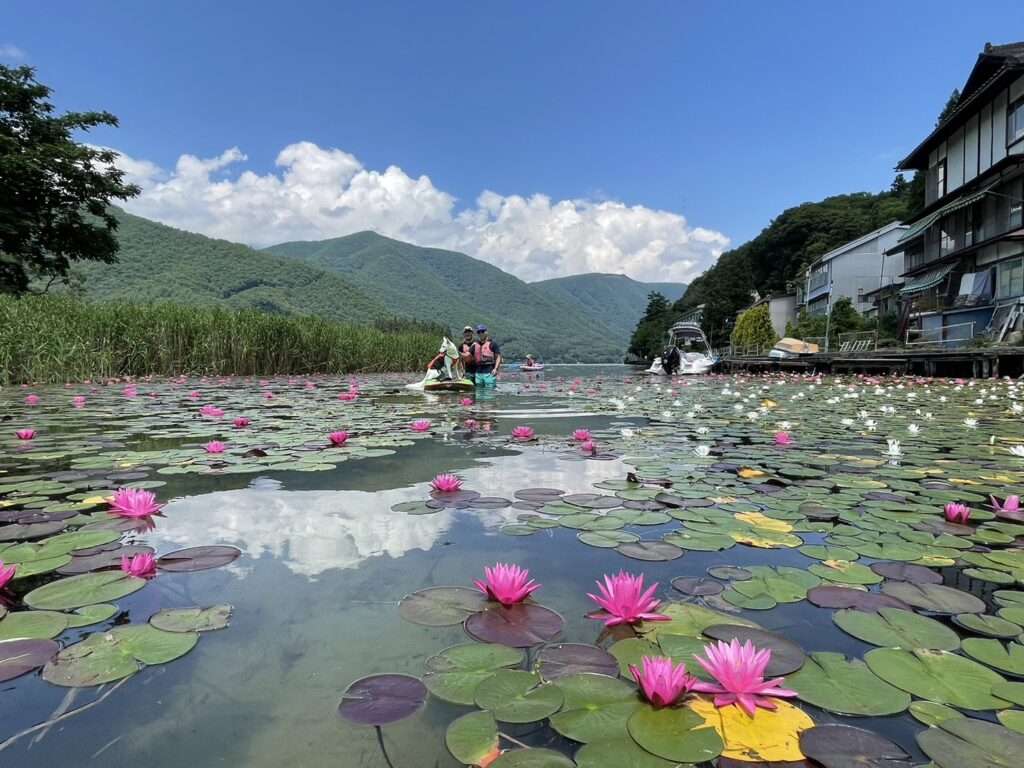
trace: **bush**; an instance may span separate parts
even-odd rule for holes
[[[757,348],[772,347],[779,338],[771,324],[768,304],[763,304],[743,312],[737,320],[736,325],[731,336],[731,342],[735,347],[746,348],[752,347]]]

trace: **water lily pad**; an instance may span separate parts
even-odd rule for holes
[[[340,716],[356,724],[375,726],[381,726],[396,722],[413,714],[422,707],[427,697],[427,689],[418,678],[402,674],[377,674],[354,681],[346,690],[338,706],[338,712]]]
[[[909,650],[878,648],[866,653],[865,659],[871,671],[886,682],[918,697],[964,709],[977,710],[999,709],[1008,706],[1006,702],[991,695],[991,686],[1005,681],[1002,677],[988,668],[970,659],[949,652],[920,649]]]
[[[56,685],[71,687],[86,687],[111,682],[135,673],[144,665],[155,665],[169,662],[189,652],[198,640],[198,634],[162,632],[148,624],[116,627],[108,632],[96,633],[75,644],[61,650],[43,669],[43,678]]]
[[[1018,710],[1002,710],[996,714],[998,721],[1007,728],[1017,733],[1024,734],[1024,711]]]
[[[962,646],[964,652],[973,658],[1001,672],[1017,677],[1024,677],[1024,645],[1014,642],[1006,644],[997,639],[979,638],[968,638],[963,641]]]
[[[985,603],[973,595],[944,585],[924,583],[920,584],[909,582],[887,582],[882,585],[882,593],[896,598],[916,608],[940,614],[981,613],[985,612]]]
[[[225,566],[235,561],[241,554],[241,550],[235,547],[222,545],[202,546],[188,548],[175,551],[162,556],[157,561],[157,567],[163,570],[177,572],[188,572],[205,570]]]
[[[149,623],[158,629],[171,632],[199,632],[223,629],[229,625],[233,606],[226,604],[218,604],[206,608],[194,607],[161,610],[149,619]]]
[[[1003,726],[973,718],[951,718],[940,722],[935,726],[917,734],[917,742],[924,753],[940,768],[1011,768],[1020,765],[1021,756],[1024,752],[1024,734],[1017,733]]]
[[[811,728],[801,733],[800,748],[803,754],[815,761],[825,768],[911,768],[912,764],[909,754],[898,745],[877,733],[847,725],[828,724]]]
[[[146,584],[146,580],[118,572],[89,573],[60,579],[41,586],[30,592],[24,597],[25,603],[36,609],[51,610],[66,610],[119,599],[140,589]]]
[[[449,751],[459,762],[472,766],[484,764],[485,759],[497,756],[499,749],[499,741],[497,725],[492,714],[487,711],[469,713],[458,718],[448,726],[445,736],[445,744]]]
[[[615,677],[618,673],[618,661],[610,654],[599,646],[574,643],[560,643],[544,646],[538,654],[536,668],[544,680],[551,681],[567,676],[588,673]]]
[[[999,617],[985,614],[969,614],[959,614],[951,618],[953,622],[965,629],[974,633],[990,637],[1007,639],[1016,637],[1021,634],[1024,630],[1021,626]]]
[[[653,541],[642,540],[620,544],[616,549],[619,553],[634,559],[648,561],[666,561],[678,559],[683,556],[684,550],[666,541]]]
[[[714,578],[730,581],[742,581],[752,578],[752,573],[748,569],[737,566],[726,565],[709,567],[706,572],[710,576]]]
[[[632,680],[632,676],[629,669],[629,665],[640,666],[645,655],[654,657],[666,655],[658,645],[646,639],[634,637],[628,637],[616,641],[609,647],[608,651],[617,661],[620,675]]]
[[[475,692],[475,702],[478,707],[491,711],[498,721],[514,723],[528,723],[541,720],[558,711],[563,704],[563,695],[561,689],[553,684],[543,682],[538,674],[520,670],[503,669],[496,672],[481,682]]]
[[[701,596],[718,594],[723,591],[724,587],[722,583],[713,579],[702,577],[677,577],[671,581],[673,587],[684,594],[695,596]]]
[[[629,733],[641,748],[665,759],[683,763],[699,763],[711,760],[721,754],[725,745],[718,732],[703,717],[687,707],[656,709],[645,703],[637,709],[629,719],[627,726]]]
[[[102,603],[82,607],[74,610],[66,615],[68,619],[68,628],[78,628],[88,626],[108,620],[114,616],[118,610],[117,606],[112,604],[102,604]]]
[[[802,667],[807,657],[802,648],[796,643],[781,635],[761,629],[727,623],[708,626],[703,630],[703,634],[712,639],[728,642],[736,638],[741,644],[749,641],[759,648],[768,648],[771,652],[771,658],[765,670],[765,677],[775,677],[789,675]]]
[[[943,580],[940,574],[924,566],[894,562],[880,562],[871,564],[870,568],[877,574],[892,581],[907,581],[915,583],[925,583],[940,584]]]
[[[591,674],[580,674],[560,678],[556,683],[565,696],[561,711],[551,716],[550,722],[553,729],[566,737],[583,743],[615,736],[625,736],[628,719],[640,705],[635,687],[619,679]]]
[[[752,718],[736,704],[718,708],[708,699],[701,697],[692,702],[690,708],[714,728],[724,743],[722,754],[728,758],[769,762],[794,761],[804,758],[799,745],[800,734],[814,725],[812,719],[800,709],[781,699],[775,701],[776,708],[772,710],[758,708]]]
[[[664,535],[664,541],[685,550],[714,552],[729,549],[735,546],[736,542],[729,536],[711,533],[686,530],[680,530]]]
[[[842,560],[830,560],[813,564],[807,569],[812,573],[821,578],[836,583],[858,585],[869,585],[881,582],[883,578],[868,567],[858,563]]]
[[[796,690],[802,700],[826,710],[845,715],[878,716],[894,714],[904,711],[912,701],[910,695],[878,678],[861,659],[847,659],[842,653],[813,653],[799,671],[786,677],[786,687]],[[861,616],[870,615],[853,611]]]
[[[868,612],[875,612],[883,607],[893,607],[910,611],[911,607],[899,599],[883,594],[868,591],[850,586],[822,585],[810,589],[807,594],[808,601],[819,607],[828,608],[850,608],[856,610]]]
[[[550,642],[558,637],[564,625],[564,620],[558,613],[539,605],[527,603],[522,603],[505,608],[499,604],[489,604],[486,609],[471,615],[465,621],[466,631],[473,637],[484,642],[497,643],[516,648],[523,648]]]
[[[658,610],[662,614],[669,617],[669,621],[647,622],[639,626],[638,631],[647,640],[656,642],[661,635],[672,634],[693,637],[700,637],[706,628],[718,624],[739,625],[760,628],[755,622],[723,613],[691,603],[670,603],[662,605]]]
[[[58,651],[60,647],[57,642],[47,639],[13,639],[0,642],[0,682],[4,682],[18,677],[46,664]]]
[[[993,685],[991,691],[993,695],[1019,706],[1024,706],[1024,682],[1019,682],[1005,681]]]
[[[619,530],[597,531],[593,531],[581,530],[577,535],[577,539],[583,543],[592,546],[600,548],[614,548],[624,543],[630,543],[639,541],[639,536],[635,534]]]
[[[658,757],[641,748],[631,737],[624,736],[616,738],[603,738],[586,744],[578,750],[574,756],[577,768],[679,768],[679,763]]]
[[[575,764],[570,758],[554,750],[539,748],[515,749],[503,753],[498,759],[491,763],[490,768],[575,768]]]
[[[450,647],[429,658],[426,663],[427,671],[422,680],[431,693],[443,700],[458,704],[470,705],[474,703],[476,689],[480,683],[499,669],[519,666],[523,660],[523,652],[506,646],[480,643],[468,643]]]
[[[908,649],[919,648],[951,651],[960,647],[960,640],[956,632],[938,621],[903,610],[883,606],[875,614],[850,609],[837,611],[833,616],[835,623],[847,633],[863,641],[877,646]]]
[[[488,602],[486,596],[478,590],[464,587],[452,586],[440,586],[423,589],[405,596],[399,603],[399,613],[402,618],[413,623],[425,626],[453,626],[461,623],[469,616],[485,608]]]
[[[0,641],[16,639],[49,639],[59,636],[68,626],[68,616],[58,612],[33,610],[10,613],[0,620]]]
[[[930,726],[938,723],[946,719],[963,717],[964,715],[955,709],[935,702],[917,700],[912,702],[909,707],[909,712],[916,720]]]

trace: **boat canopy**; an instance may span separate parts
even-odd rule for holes
[[[669,332],[671,340],[699,339],[707,342],[706,336],[701,328],[697,323],[677,322],[670,328]]]

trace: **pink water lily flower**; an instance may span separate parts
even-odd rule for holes
[[[266,400],[270,400],[274,398],[274,396],[273,392],[269,391],[265,391],[263,394],[263,398]]]
[[[469,418],[464,420],[463,425],[467,430],[474,431],[479,427],[479,422],[475,419]]]
[[[573,430],[572,439],[578,442],[586,442],[591,441],[592,437],[590,430],[583,428]]]
[[[417,419],[412,421],[409,426],[411,430],[418,432],[425,432],[429,430],[431,426],[431,421],[427,419]]]
[[[1021,508],[1020,503],[1020,497],[1017,495],[1008,495],[1001,504],[993,494],[990,498],[992,503],[992,507],[995,511],[1000,512],[1015,514],[1019,512]]]
[[[15,431],[16,437],[20,440],[32,440],[37,434],[36,430],[29,428],[21,429]]]
[[[699,681],[697,678],[688,674],[684,663],[675,664],[671,658],[643,656],[641,662],[642,668],[629,664],[629,670],[640,687],[645,698],[656,708],[668,707],[673,705],[690,692]]]
[[[206,444],[204,448],[207,453],[214,454],[219,454],[224,452],[226,448],[226,443],[215,440]]]
[[[757,649],[749,639],[742,646],[736,638],[728,643],[721,641],[705,646],[706,659],[700,656],[695,657],[696,661],[711,675],[716,679],[717,683],[697,682],[692,689],[696,691],[713,694],[716,708],[737,704],[752,718],[758,707],[770,710],[777,709],[772,697],[795,697],[797,692],[779,687],[785,679],[781,677],[764,681],[764,672],[771,658],[771,651],[767,649]]]
[[[121,570],[129,575],[141,578],[149,578],[156,575],[156,563],[154,555],[147,553],[143,553],[134,556],[130,558],[124,555],[121,559]]]
[[[595,455],[597,452],[597,446],[592,440],[588,440],[579,444],[579,448],[582,453],[589,455]]]
[[[336,431],[329,433],[328,438],[332,446],[338,447],[342,446],[347,442],[349,435],[346,431],[340,430],[342,431]]]
[[[517,426],[512,429],[511,434],[514,440],[524,441],[533,439],[535,435],[534,431],[531,427],[525,426]]]
[[[460,400],[462,406],[468,407],[474,405],[474,399],[467,397],[465,397]]]
[[[14,564],[7,566],[0,559],[0,589],[3,589],[14,577],[17,570],[17,565]]]
[[[86,404],[86,398],[80,395],[79,396],[75,396],[72,400],[73,407],[78,409],[83,408]]]
[[[541,586],[530,579],[528,570],[513,564],[498,563],[493,566],[485,567],[485,580],[475,580],[476,587],[487,595],[489,599],[498,601],[504,606],[508,607],[523,601]]]
[[[233,422],[234,427],[237,429],[248,427],[251,423],[250,419],[246,417],[236,417]]]
[[[189,393],[188,397],[193,400],[197,400],[201,397],[201,393],[196,390],[194,390]]]
[[[658,585],[654,583],[644,590],[644,577],[621,571],[614,576],[604,575],[604,581],[596,582],[601,596],[588,593],[589,597],[603,609],[588,617],[603,621],[607,627],[625,624],[634,624],[644,621],[668,621],[669,617],[655,613],[661,602],[653,597]]]
[[[40,401],[40,397],[35,394],[30,394],[25,397],[24,401],[26,405],[33,406],[37,405]]]
[[[459,491],[462,486],[462,481],[457,475],[450,473],[443,473],[435,476],[431,482],[432,488],[436,491],[447,493]]]
[[[338,395],[338,400],[345,402],[350,402],[358,399],[359,393],[355,391],[346,391],[348,392],[343,392]]]
[[[944,510],[945,519],[949,522],[964,525],[970,520],[970,510],[965,504],[957,502],[950,502],[945,505]]]
[[[794,442],[788,432],[784,431],[780,431],[774,434],[774,444],[780,446],[788,446]]]
[[[146,490],[134,488],[120,488],[114,494],[109,503],[110,507],[110,513],[116,516],[130,518],[139,518],[148,517],[159,514],[162,508],[161,504],[157,503],[155,494]]]
[[[206,404],[200,408],[200,414],[205,417],[212,418],[221,418],[224,414],[223,410],[211,404]]]

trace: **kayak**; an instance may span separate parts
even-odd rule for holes
[[[423,391],[429,392],[450,391],[473,391],[476,385],[468,379],[463,378],[458,380],[448,380],[427,382],[423,384]]]
[[[519,369],[526,372],[535,372],[544,370],[544,363],[535,363],[537,364],[530,365],[522,364]]]

